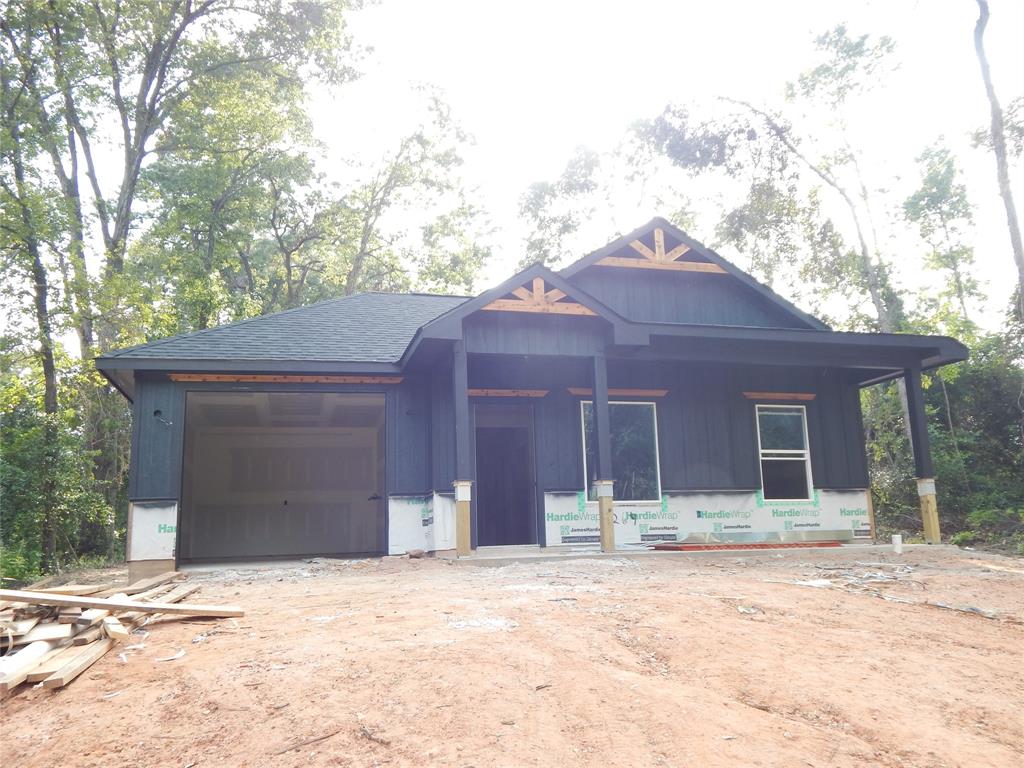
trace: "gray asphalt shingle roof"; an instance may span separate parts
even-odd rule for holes
[[[423,294],[362,293],[271,314],[110,352],[100,359],[193,360],[303,360],[333,362],[397,362],[420,327],[436,317],[467,301],[467,297]]]

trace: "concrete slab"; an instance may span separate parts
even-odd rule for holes
[[[812,547],[745,550],[741,549],[700,551],[660,551],[643,549],[603,552],[598,549],[582,548],[496,547],[478,548],[473,555],[452,560],[456,565],[471,566],[498,567],[520,563],[547,561],[563,561],[585,559],[635,559],[658,558],[716,558],[761,557],[782,554],[796,555],[801,552],[834,552],[893,553],[893,547],[888,544],[845,544],[840,547]],[[961,552],[959,548],[949,545],[903,544],[904,553],[923,548],[933,551],[942,550]]]

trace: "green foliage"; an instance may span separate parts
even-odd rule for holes
[[[56,559],[59,566],[74,561],[83,550],[95,546],[96,542],[88,540],[92,527],[103,528],[111,512],[102,495],[95,488],[92,476],[93,453],[82,442],[81,418],[76,411],[74,397],[61,403],[58,414],[51,416],[43,411],[41,379],[34,356],[9,343],[0,354],[4,373],[0,374],[0,498],[0,576],[21,579],[29,578],[43,571],[41,532],[41,522],[48,512],[55,525]],[[55,448],[56,459],[52,477],[39,471],[50,451]],[[47,509],[43,486],[49,478],[56,488],[51,508]],[[49,434],[56,434],[57,446],[48,445]],[[70,373],[65,360],[64,371]]]

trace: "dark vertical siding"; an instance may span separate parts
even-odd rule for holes
[[[481,312],[465,321],[464,327],[466,348],[468,353],[578,356],[591,355],[604,350],[608,325],[604,320],[594,317],[532,315],[527,313]]]
[[[430,397],[429,411],[430,439],[430,473],[432,488],[438,491],[450,491],[455,478],[454,394],[451,374],[450,361],[436,365],[429,377]]]
[[[773,327],[808,328],[807,323],[776,305],[729,275],[599,267],[595,266],[584,270],[570,278],[572,282],[624,317],[635,321]]]
[[[184,416],[184,392],[181,386],[169,380],[137,377],[133,416],[131,472],[129,480],[129,499],[134,500],[157,499],[178,499],[180,494]],[[159,418],[154,414],[160,410]]]
[[[403,382],[388,393],[387,445],[388,449],[387,478],[388,476],[388,494],[421,494],[433,488],[430,470],[431,442],[431,381],[425,374],[406,375]]]

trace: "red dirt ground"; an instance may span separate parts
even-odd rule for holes
[[[0,705],[3,766],[68,766],[455,766],[862,766],[1024,766],[1024,561],[941,548],[910,550],[901,556],[846,550],[538,562],[498,568],[469,567],[433,560],[328,561],[191,575],[204,583],[194,602],[238,603],[248,611],[244,619],[155,623],[134,651],[111,652],[63,691],[22,688]],[[928,606],[925,601],[986,609],[993,618]],[[830,579],[827,588],[777,582]]]

